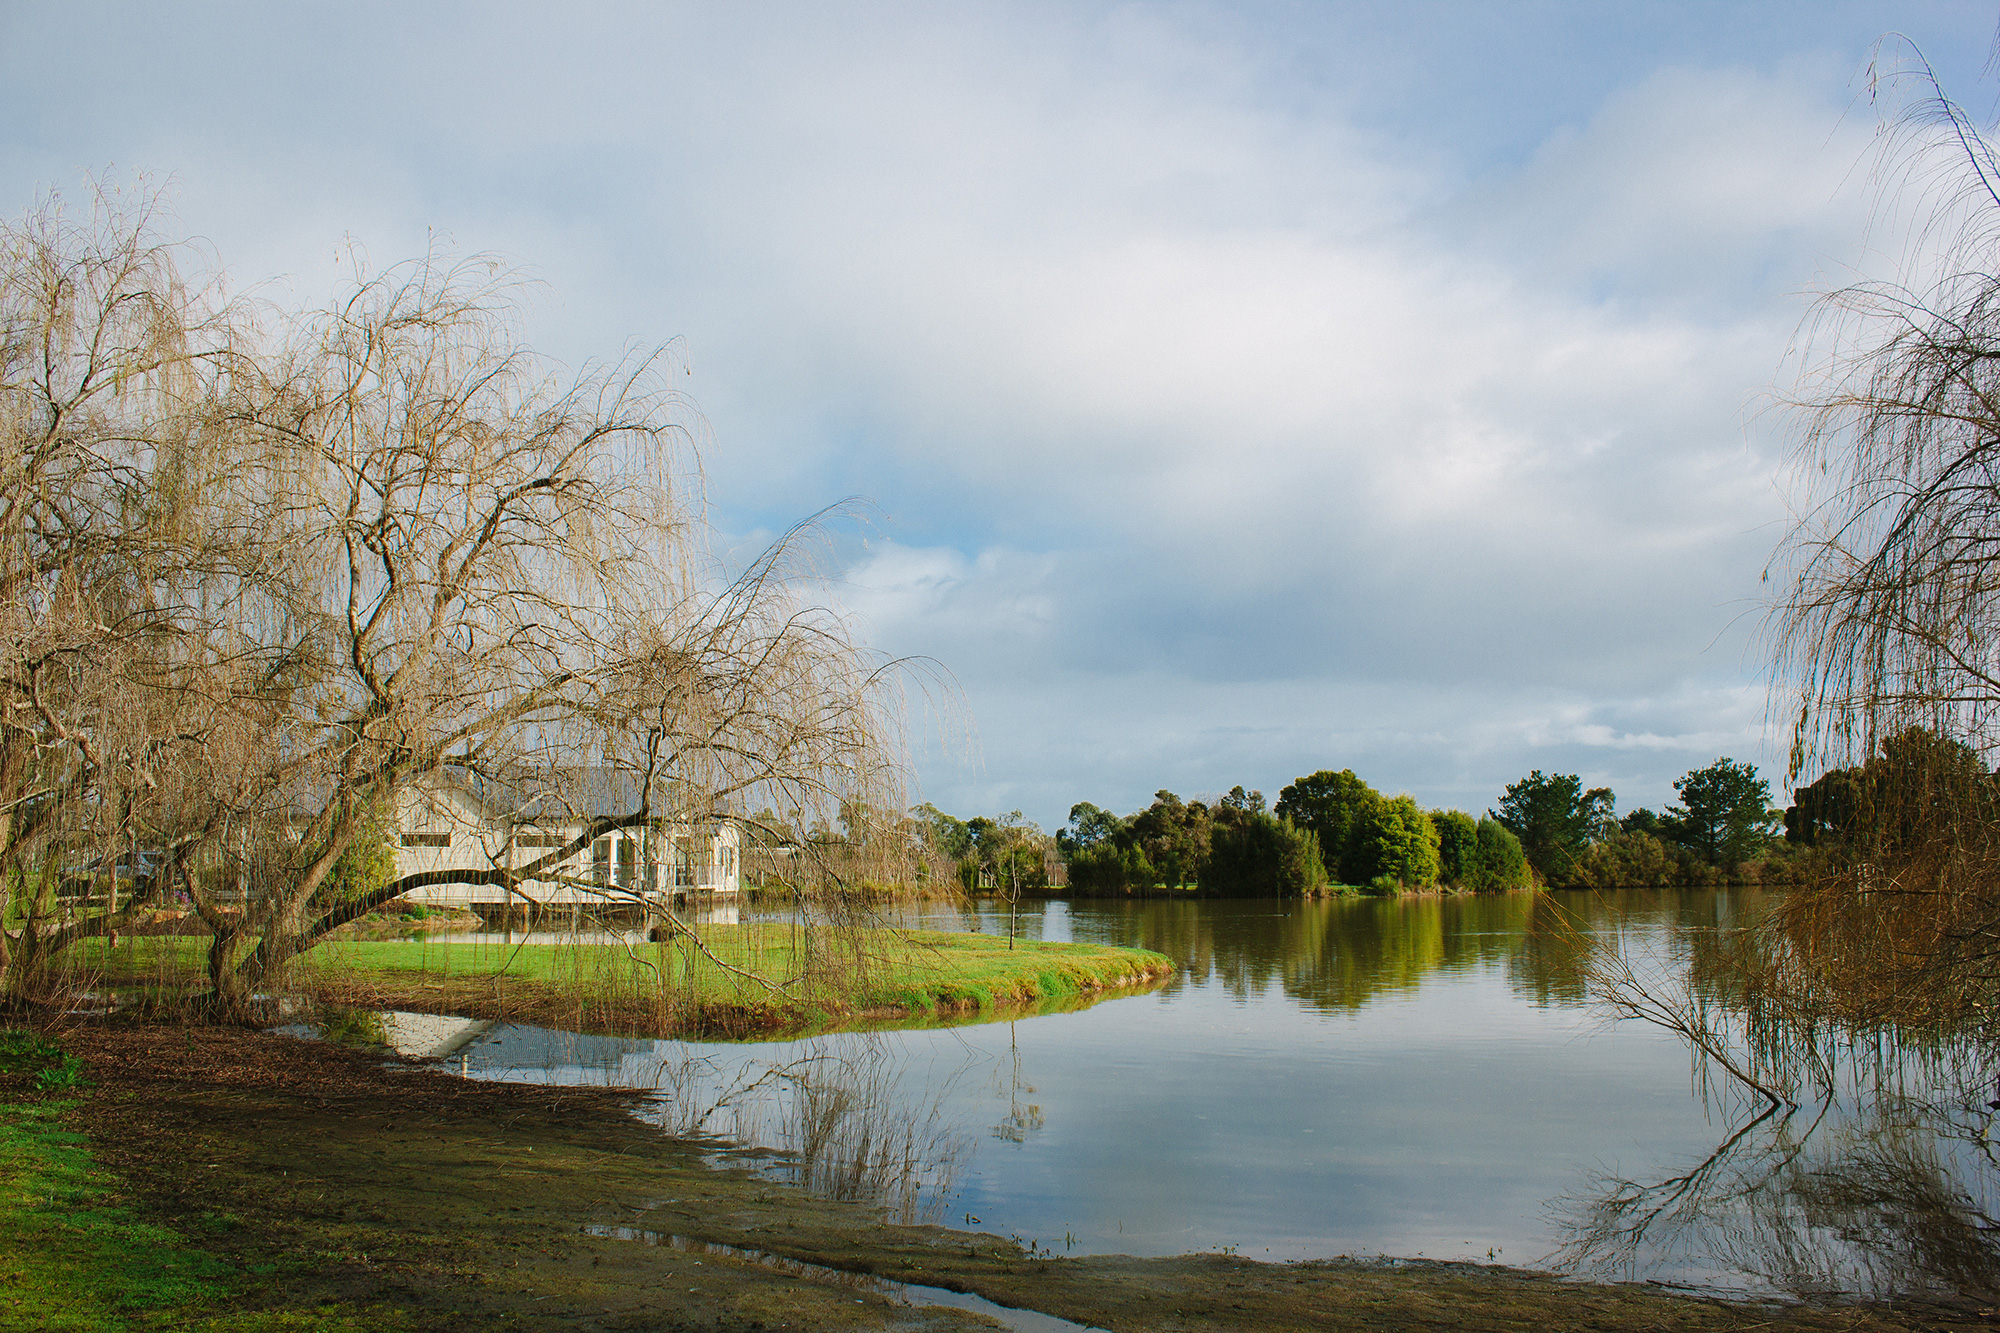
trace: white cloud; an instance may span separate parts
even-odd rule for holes
[[[462,248],[509,253],[549,282],[531,316],[536,337],[574,359],[684,334],[694,393],[712,415],[711,494],[732,529],[772,528],[850,492],[879,499],[892,537],[854,558],[834,593],[891,652],[932,654],[960,679],[984,740],[983,769],[925,761],[932,793],[947,804],[1058,817],[1074,799],[1138,802],[1160,785],[1201,792],[1350,764],[1381,785],[1479,809],[1528,767],[1579,771],[1657,805],[1676,774],[1723,751],[1754,758],[1763,711],[1748,640],[1761,567],[1781,523],[1774,425],[1749,416],[1802,307],[1791,294],[1852,243],[1858,219],[1846,178],[1866,126],[1841,122],[1846,71],[1830,62],[1651,70],[1545,140],[1525,162],[1452,166],[1447,148],[1381,125],[1338,69],[1297,77],[1284,21],[1220,23],[1200,10],[737,10],[582,12],[427,10],[326,32],[306,21],[140,18],[108,39],[104,83],[66,120],[26,115],[64,95],[63,75],[8,60],[15,129],[0,134],[0,164],[22,181],[113,160],[174,175],[182,216],[244,274],[289,273],[302,294],[324,287],[345,233],[387,260],[442,234]]]

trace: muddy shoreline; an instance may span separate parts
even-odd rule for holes
[[[340,1310],[380,1329],[970,1329],[996,1326],[975,1313],[900,1305],[865,1285],[854,1289],[726,1254],[618,1238],[642,1231],[965,1293],[1106,1330],[1661,1329],[1921,1329],[1991,1327],[1982,1310],[1718,1301],[1641,1285],[1586,1285],[1517,1269],[1425,1262],[1260,1263],[1224,1254],[1164,1259],[1043,1257],[995,1235],[881,1222],[873,1212],[708,1164],[714,1145],[672,1140],[626,1113],[634,1093],[468,1081],[406,1059],[239,1030],[103,1022],[72,1025],[59,1034],[97,1082],[69,1114],[131,1206],[245,1273],[236,1309]]]

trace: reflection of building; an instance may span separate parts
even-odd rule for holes
[[[496,1021],[388,1010],[380,1015],[384,1044],[400,1054],[419,1059],[440,1059],[460,1055],[474,1042],[487,1035],[498,1025]]]
[[[626,816],[639,806],[637,785],[626,775],[613,770],[592,769],[560,774],[543,783],[509,785],[445,779],[411,786],[399,797],[397,877],[442,870],[526,867],[575,842],[593,818]],[[662,819],[604,834],[524,885],[539,902],[568,904],[696,895],[734,895],[740,890],[740,827],[727,817],[696,821]],[[409,900],[437,906],[502,905],[510,900],[506,888],[496,884],[442,883],[410,891]]]

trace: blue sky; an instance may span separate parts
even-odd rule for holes
[[[878,519],[841,537],[833,596],[882,651],[932,656],[953,676],[970,743],[941,736],[914,706],[921,794],[962,814],[1019,809],[1053,827],[1077,799],[1129,811],[1163,787],[1195,795],[1349,766],[1384,790],[1478,811],[1527,770],[1576,771],[1631,806],[1669,802],[1673,778],[1726,752],[1781,779],[1783,743],[1767,729],[1760,575],[1786,525],[1785,422],[1766,407],[1813,286],[1880,269],[1866,242],[1870,47],[1892,29],[1914,38],[1964,104],[1989,117],[1993,4],[807,5],[156,7],[0,3],[0,206],[12,215],[92,172],[164,184],[178,227],[209,242],[237,281],[309,301],[338,281],[350,241],[383,264],[445,244],[503,256],[538,279],[527,324],[535,344],[573,363],[677,339],[712,437],[705,460],[715,522],[739,551],[842,496],[868,496]]]

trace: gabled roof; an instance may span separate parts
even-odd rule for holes
[[[623,817],[637,812],[646,793],[640,775],[625,769],[603,766],[576,766],[501,777],[463,768],[446,768],[432,782],[447,785],[475,801],[494,822],[545,824],[578,823],[601,817]],[[686,818],[687,811],[675,808],[681,784],[655,778],[650,795],[651,809],[660,818]]]

